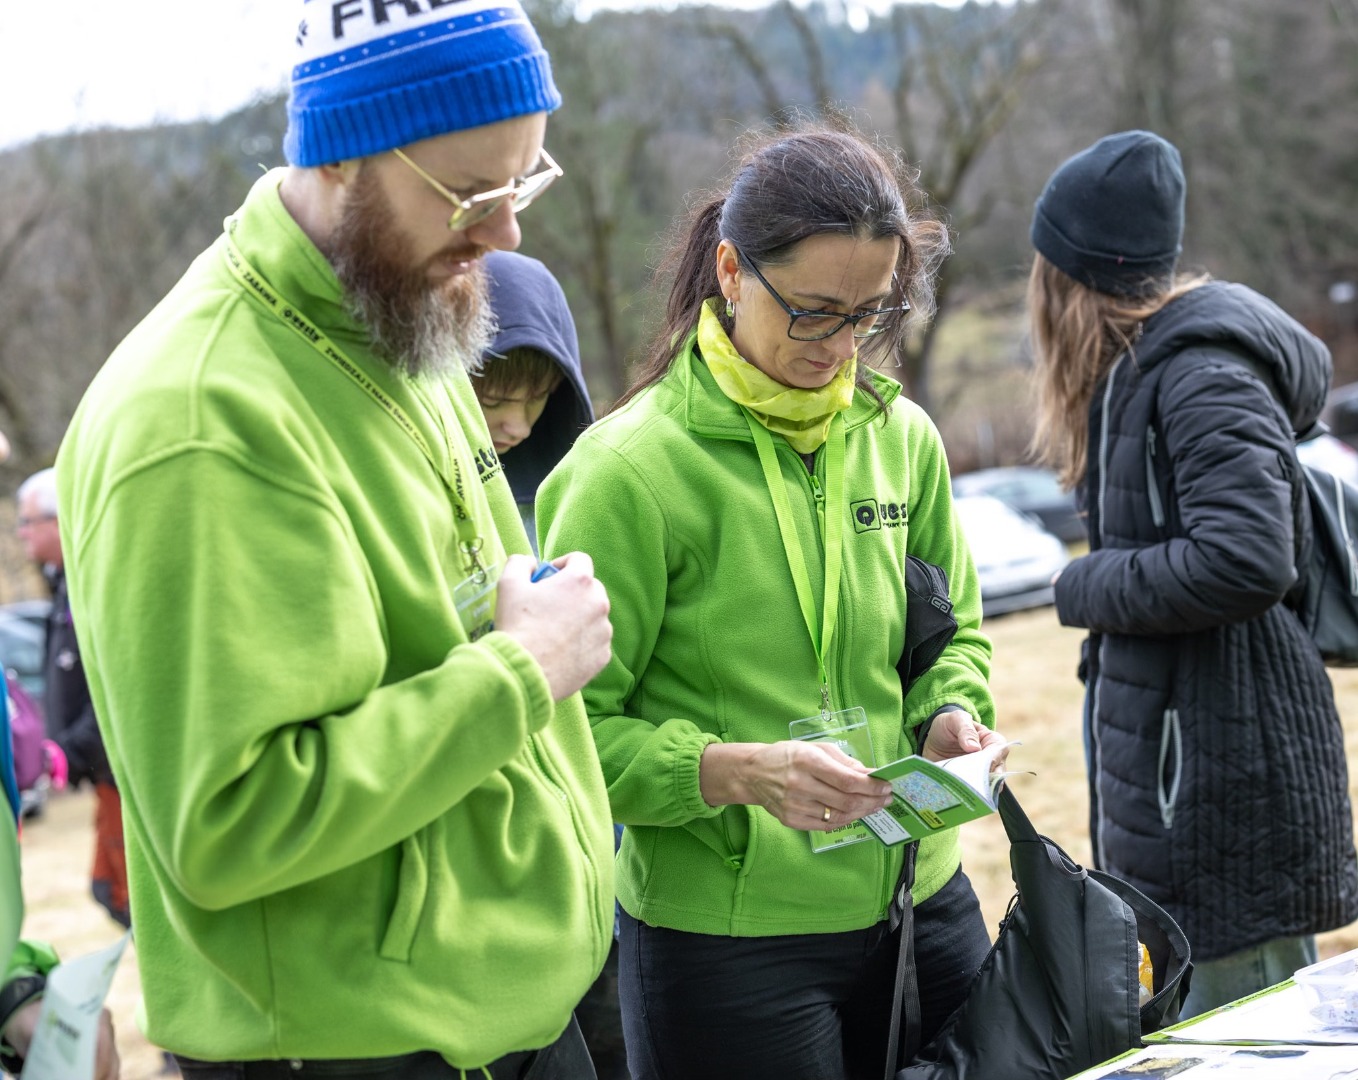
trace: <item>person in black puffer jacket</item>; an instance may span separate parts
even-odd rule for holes
[[[1285,600],[1296,579],[1295,558],[1311,526],[1292,434],[1312,426],[1328,391],[1332,365],[1326,347],[1272,302],[1242,285],[1175,275],[1183,228],[1184,177],[1177,149],[1153,133],[1132,130],[1107,137],[1062,164],[1038,198],[1030,236],[1037,251],[1028,289],[1040,394],[1037,451],[1079,495],[1088,515],[1090,553],[1073,561],[1055,582],[1060,622],[1089,629],[1082,660],[1094,862],[1146,892],[1172,914],[1190,938],[1194,968],[1186,1018],[1278,982],[1317,958],[1314,935],[1358,919],[1358,885],[1343,733],[1320,654]]]

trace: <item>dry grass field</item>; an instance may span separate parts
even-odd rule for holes
[[[1074,674],[1081,633],[1058,626],[1051,608],[999,618],[987,625],[995,645],[993,680],[1002,731],[1023,744],[1012,752],[1009,766],[1034,773],[1011,781],[1033,823],[1080,861],[1088,860],[1087,811],[1080,727],[1081,689]],[[52,799],[45,815],[26,827],[22,846],[28,908],[27,933],[53,941],[65,955],[76,955],[114,940],[120,931],[87,894],[92,800],[84,793]],[[993,934],[1012,893],[1004,832],[995,817],[964,826],[967,869],[977,888]],[[134,1020],[139,991],[135,949],[127,950],[109,1000],[118,1029],[126,1079],[141,1080],[158,1075],[161,1063],[158,1052],[141,1037]],[[1358,670],[1333,672],[1342,715],[1347,719],[1350,772],[1358,777]],[[1325,935],[1320,944],[1324,956],[1358,946],[1357,924]]]

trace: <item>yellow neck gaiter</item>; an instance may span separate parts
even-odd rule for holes
[[[733,401],[747,408],[764,427],[783,436],[799,454],[811,454],[825,442],[833,416],[851,406],[855,387],[856,356],[848,361],[826,386],[812,389],[789,387],[772,379],[738,354],[716,315],[718,299],[710,299],[704,303],[698,324],[697,343],[702,356],[721,390]]]

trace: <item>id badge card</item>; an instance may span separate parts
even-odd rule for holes
[[[791,738],[798,741],[821,742],[831,743],[847,755],[870,767],[876,766],[866,712],[861,706],[824,714],[820,714],[791,722],[789,728]],[[819,831],[808,832],[813,852],[823,852],[865,840],[872,835],[867,827],[856,821],[827,832]]]
[[[494,618],[497,596],[497,587],[503,564],[498,563],[479,569],[456,586],[453,593],[455,608],[469,641],[475,641],[494,629]]]

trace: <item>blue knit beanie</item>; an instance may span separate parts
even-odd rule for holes
[[[1077,281],[1105,294],[1137,297],[1158,291],[1171,279],[1181,248],[1184,220],[1185,180],[1179,152],[1172,144],[1150,132],[1134,130],[1108,136],[1064,162],[1051,177],[1037,201],[1030,234],[1033,246],[1054,266]]]
[[[298,58],[292,73],[284,151],[290,164],[316,166],[380,153],[428,138],[560,107],[561,97],[553,81],[549,58],[518,0],[304,0],[296,39]]]

